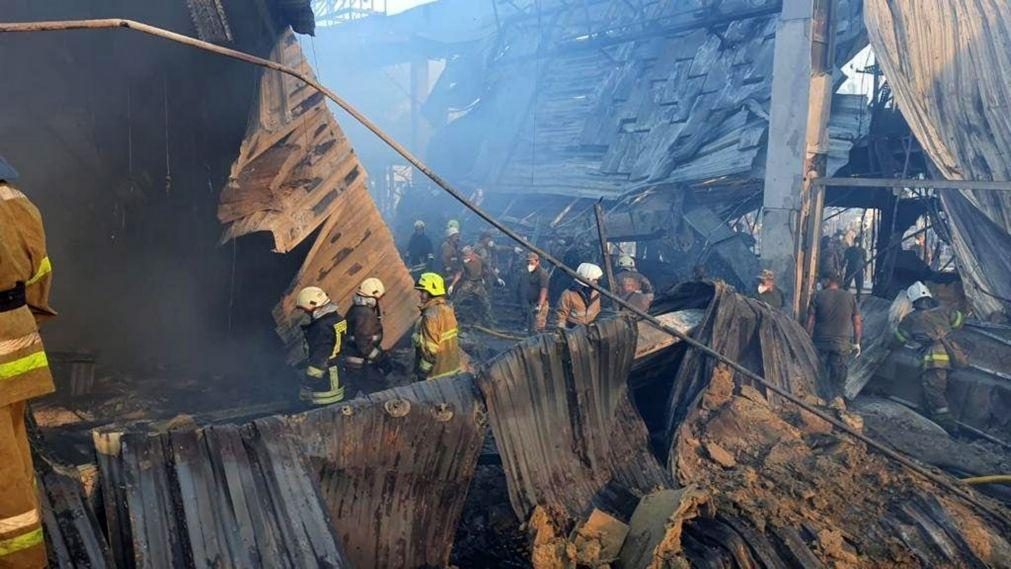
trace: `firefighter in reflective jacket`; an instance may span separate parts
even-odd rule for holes
[[[348,334],[346,351],[343,360],[348,377],[347,385],[361,389],[367,393],[381,389],[384,385],[384,375],[389,372],[390,363],[382,349],[383,331],[380,300],[385,293],[385,287],[381,280],[371,276],[362,282],[352,300],[352,305],[347,314]]]
[[[299,292],[296,303],[298,308],[310,315],[310,323],[303,327],[307,352],[307,366],[303,378],[300,398],[315,405],[323,405],[335,403],[344,399],[345,389],[341,382],[338,358],[341,352],[343,338],[347,331],[347,321],[339,314],[337,306],[322,289],[315,287],[306,287]]]
[[[453,309],[446,301],[445,296],[446,292],[444,279],[436,273],[424,273],[419,278],[415,286],[421,299],[421,316],[417,324],[412,338],[416,349],[416,360],[415,369],[419,379],[435,379],[459,373],[461,369],[461,362],[459,350],[457,321]]]
[[[953,353],[960,349],[947,337],[964,324],[964,316],[960,311],[941,306],[922,282],[916,282],[907,289],[906,294],[915,309],[900,322],[896,331],[896,339],[903,344],[914,342],[920,346],[921,366],[921,379],[926,403],[931,417],[936,423],[952,433],[958,426],[950,412],[946,396],[948,371],[951,367]]]
[[[569,289],[565,290],[560,297],[556,311],[558,328],[572,328],[582,325],[587,325],[595,321],[601,310],[601,301],[600,294],[595,290],[589,287],[587,283],[597,284],[604,273],[599,266],[589,263],[581,263],[577,269],[578,278]]]
[[[25,426],[27,400],[52,392],[54,388],[38,326],[39,322],[54,314],[48,303],[51,280],[51,267],[46,251],[42,220],[38,209],[19,191],[9,184],[17,177],[15,171],[0,157],[0,567],[36,568],[46,566],[47,562],[31,457]]]

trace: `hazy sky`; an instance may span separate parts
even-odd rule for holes
[[[435,0],[386,0],[389,14],[394,14],[422,4],[430,3]],[[376,3],[381,4],[382,0]]]

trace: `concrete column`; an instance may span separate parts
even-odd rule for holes
[[[790,300],[795,317],[803,317],[815,276],[823,199],[809,184],[811,178],[823,175],[828,146],[827,123],[831,104],[832,28],[828,26],[831,0],[785,0],[775,41],[770,118],[761,236],[761,256],[763,264],[777,273],[779,284]]]

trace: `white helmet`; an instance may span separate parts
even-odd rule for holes
[[[590,282],[599,280],[603,275],[603,271],[598,265],[590,263],[581,263],[578,267],[576,272],[580,280],[584,282]]]
[[[298,294],[296,301],[296,306],[304,310],[311,311],[321,306],[328,304],[331,300],[325,291],[318,287],[310,286],[302,289]]]
[[[932,298],[932,294],[929,289],[924,283],[918,281],[914,283],[907,289],[906,294],[910,302],[915,302],[920,299],[925,298]]]
[[[446,233],[446,238],[451,237],[460,233],[460,231],[457,227],[451,226],[447,228]]]
[[[635,261],[630,255],[624,254],[619,257],[617,263],[620,268],[625,269],[635,269]]]
[[[419,219],[414,222],[414,228],[417,229],[421,229],[425,228],[426,225],[424,221]]]
[[[362,297],[380,299],[385,293],[385,287],[381,280],[375,277],[369,277],[362,281],[358,289],[357,294]]]

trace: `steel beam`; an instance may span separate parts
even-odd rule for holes
[[[812,185],[821,187],[874,188],[895,188],[899,189],[912,188],[971,190],[998,191],[1011,191],[1011,181],[972,181],[950,180],[914,179],[868,178],[822,177],[813,180]]]

